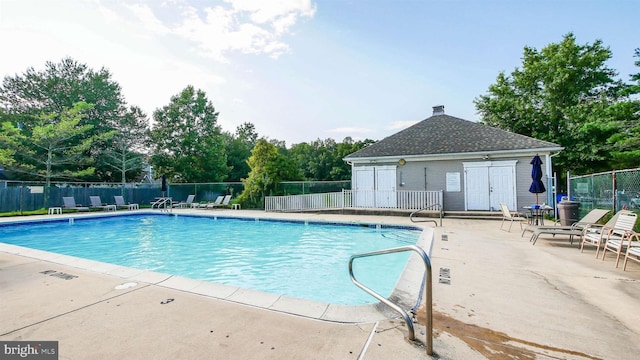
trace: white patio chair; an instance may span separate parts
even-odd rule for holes
[[[636,261],[636,262],[640,263],[640,234],[634,232],[630,237],[630,242],[627,248],[625,255],[625,259],[623,265],[623,271],[626,271],[626,268],[628,260]]]
[[[604,226],[596,224],[587,225],[583,231],[581,245],[581,252],[583,252],[585,245],[596,246],[596,258],[598,258],[600,247],[608,241],[613,241],[618,240],[623,241],[627,232],[632,231],[638,215],[628,210],[621,210],[614,215]]]
[[[528,221],[528,218],[520,213],[516,212],[511,212],[508,208],[506,204],[501,203],[500,206],[503,216],[503,217],[500,229],[504,231],[503,226],[505,221],[509,221],[510,225],[508,230],[504,230],[510,232],[512,226],[514,221],[519,222],[521,230],[523,229],[522,222]]]

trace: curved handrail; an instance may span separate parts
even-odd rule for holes
[[[172,207],[172,198],[170,197],[164,197],[162,198],[158,198],[155,202],[151,202],[151,206],[152,210],[154,208],[161,209],[161,205],[165,210],[173,208]],[[167,209],[167,205],[169,206]]]
[[[442,206],[439,204],[435,204],[428,206],[418,210],[413,211],[410,215],[410,220],[415,223],[420,222],[432,222],[437,226],[438,226],[437,222],[433,219],[415,220],[413,218],[414,215],[422,211],[428,210],[437,207],[439,211],[440,225],[442,228],[442,221],[443,215]]]
[[[432,355],[433,351],[432,326],[432,283],[431,264],[428,256],[423,249],[415,245],[409,245],[407,246],[399,247],[352,255],[349,260],[349,274],[351,279],[354,284],[366,292],[402,315],[407,325],[409,333],[408,337],[410,341],[415,339],[415,333],[412,321],[407,312],[397,305],[386,298],[380,295],[355,279],[353,272],[353,260],[357,258],[373,256],[400,252],[409,251],[416,251],[421,257],[425,266],[425,273],[422,281],[427,285],[424,288],[424,293],[426,305],[426,350],[428,355]]]

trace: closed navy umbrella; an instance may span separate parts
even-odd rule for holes
[[[162,197],[165,197],[165,194],[167,191],[166,175],[162,175],[161,189],[162,193]]]
[[[544,184],[541,179],[542,179],[542,167],[541,169],[542,161],[537,153],[533,158],[530,163],[532,166],[532,170],[531,175],[533,180],[529,190],[529,192],[536,194],[536,204],[538,204],[538,194],[546,191]]]

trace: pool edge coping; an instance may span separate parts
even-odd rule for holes
[[[214,299],[286,314],[324,321],[342,323],[371,323],[382,320],[387,320],[391,316],[385,305],[379,302],[365,305],[342,305],[297,298],[227,285],[188,278],[171,274],[156,272],[102,262],[4,243],[0,243],[0,251],[11,255],[25,257],[79,269],[104,275],[117,277],[129,282],[134,281],[198,295]],[[406,304],[418,300],[422,281],[414,280],[416,266],[423,267],[421,259],[411,255],[389,298],[395,298]],[[162,215],[155,211],[139,210],[116,213],[74,214],[65,214],[49,218],[9,220],[0,219],[0,225],[50,222],[79,218],[90,218],[132,215]],[[376,222],[320,220],[313,221],[290,219],[262,218],[254,216],[252,218],[273,221],[328,224],[356,225],[380,225],[394,227],[393,225]],[[432,227],[411,226],[397,224],[399,228],[413,227],[422,231],[416,244],[425,250],[430,258],[434,240],[434,232]],[[248,218],[230,215],[221,216],[214,214],[190,214],[181,216],[204,217],[218,217],[238,219]],[[430,236],[424,234],[430,232]]]

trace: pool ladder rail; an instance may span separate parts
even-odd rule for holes
[[[156,208],[162,211],[171,211],[171,210],[173,206],[171,197],[160,197],[162,198],[157,198],[155,201],[151,202],[151,207],[152,209]]]
[[[437,228],[437,225],[438,227],[437,221],[433,219],[423,219],[425,218],[418,219],[414,219],[414,216],[423,211],[436,209],[439,213],[439,217],[440,227],[442,227],[443,212],[441,204],[434,204],[429,206],[428,206],[418,210],[414,211],[409,215],[410,219],[413,223],[424,222],[433,222]]]
[[[408,313],[398,305],[374,291],[358,281],[353,274],[353,259],[360,258],[402,252],[413,251],[419,254],[423,261],[425,269],[421,291],[419,295],[417,303],[413,310],[417,310],[421,302],[420,298],[424,290],[426,317],[426,340],[425,344],[427,355],[433,355],[433,334],[432,305],[432,273],[430,259],[423,249],[415,245],[409,245],[400,247],[386,249],[370,252],[352,255],[349,260],[349,274],[353,283],[360,288],[397,312],[402,316],[407,325],[408,331],[408,339],[411,341],[415,340],[415,333],[412,320]]]

